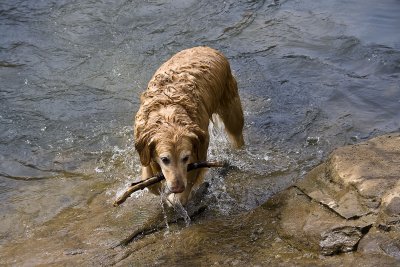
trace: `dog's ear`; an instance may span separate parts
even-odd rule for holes
[[[152,154],[152,151],[154,147],[154,143],[145,136],[141,136],[135,140],[135,148],[139,155],[141,163],[144,166],[148,166],[150,163],[151,158]]]
[[[189,127],[189,138],[191,139],[193,146],[193,152],[196,156],[198,161],[200,158],[200,146],[206,142],[206,133],[201,128],[197,126],[192,126],[194,127]]]

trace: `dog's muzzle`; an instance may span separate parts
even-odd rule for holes
[[[176,181],[172,182],[174,183],[167,184],[168,190],[172,193],[181,193],[185,190],[185,186],[184,183],[178,180]]]

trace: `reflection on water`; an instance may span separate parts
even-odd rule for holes
[[[91,208],[95,216],[128,216],[130,211],[121,209],[117,215],[108,208],[116,193],[139,175],[138,159],[132,145],[132,120],[139,104],[139,95],[158,66],[175,52],[195,45],[208,45],[223,51],[229,59],[238,82],[245,112],[245,136],[247,147],[240,151],[232,151],[223,136],[216,129],[209,152],[210,158],[228,160],[238,168],[225,174],[212,170],[208,176],[211,185],[208,198],[215,202],[207,212],[212,216],[222,216],[252,209],[280,190],[302,177],[306,171],[320,162],[334,147],[360,141],[381,133],[400,130],[400,86],[398,82],[400,69],[400,34],[398,30],[400,6],[395,0],[381,2],[363,1],[307,2],[287,1],[43,1],[5,0],[0,3],[0,185],[1,245],[18,254],[27,253],[21,248],[13,247],[12,240],[31,240],[37,232],[46,233],[53,229],[58,236],[76,234],[78,220]],[[105,235],[112,230],[85,222],[84,229]],[[139,206],[144,217],[137,217],[136,225],[146,218],[146,207]],[[68,234],[64,233],[65,224],[70,226]],[[104,219],[104,227],[118,227],[109,225]],[[99,235],[91,243],[100,242]],[[99,204],[99,195],[105,203]]]

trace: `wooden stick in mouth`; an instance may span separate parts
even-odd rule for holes
[[[159,182],[165,179],[164,175],[161,173],[157,174],[157,175],[141,181],[133,183],[125,190],[123,194],[114,201],[113,206],[118,206],[124,202],[127,198],[131,196],[131,194],[139,190],[141,190],[149,186]],[[225,167],[229,165],[225,162],[212,162],[204,161],[206,162],[191,163],[188,165],[187,170],[190,171],[201,168],[223,167]]]

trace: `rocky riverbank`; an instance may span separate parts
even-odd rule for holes
[[[4,246],[0,253],[2,265],[23,265],[50,264],[59,265],[178,266],[245,266],[399,266],[400,259],[400,133],[378,137],[359,144],[339,148],[332,152],[327,161],[313,169],[305,178],[274,196],[254,210],[236,215],[214,217],[202,212],[206,203],[199,201],[188,209],[192,219],[180,220],[183,211],[163,212],[158,198],[146,193],[136,201],[129,201],[129,212],[111,208],[110,196],[101,191],[83,208],[74,208],[66,211],[49,223],[36,230],[28,240],[18,240],[11,246]],[[104,206],[107,201],[113,212],[104,212]],[[239,170],[228,170],[234,176]],[[133,217],[137,223],[132,225]]]
[[[238,265],[249,264],[255,266],[335,266],[339,265],[350,266],[398,266],[400,260],[400,134],[389,134],[360,144],[338,148],[332,153],[327,161],[314,169],[301,181],[276,195],[264,204],[252,211],[236,216],[200,223],[184,229],[178,234],[173,234],[163,238],[154,236],[132,244],[123,251],[125,259],[118,263],[136,262],[142,264],[203,265]]]

